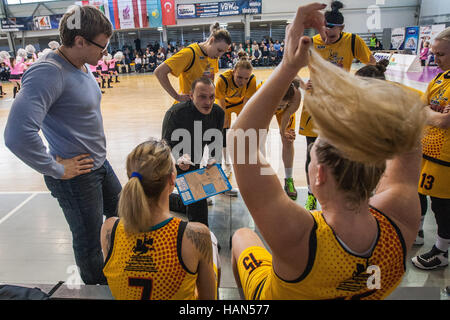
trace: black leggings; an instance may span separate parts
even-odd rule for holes
[[[311,160],[310,153],[311,147],[312,149],[312,144],[316,141],[317,137],[311,137],[305,136],[307,145],[306,158],[305,169],[307,182],[309,187],[309,179],[308,170],[309,164]]]
[[[450,199],[443,199],[434,197],[430,197],[431,203],[431,208],[435,215],[438,236],[444,239],[450,239]],[[422,216],[423,217],[425,216],[427,209],[427,196],[419,194]]]

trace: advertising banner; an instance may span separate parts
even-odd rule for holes
[[[17,17],[5,19],[0,19],[0,31],[30,31],[41,30],[58,29],[60,20],[62,17],[62,13],[57,15],[44,16],[26,17]]]
[[[413,27],[408,27],[406,28],[404,49],[407,50],[411,50],[412,54],[416,54],[418,46],[419,40],[419,28],[420,27],[417,26]]]
[[[182,4],[177,4],[177,19],[185,19],[213,17],[247,14],[260,14],[262,9],[262,0],[237,0],[235,1],[209,2],[204,3]]]
[[[396,50],[403,50],[404,46],[405,34],[405,28],[403,27],[399,28],[394,28],[392,29],[391,38],[391,49]]]

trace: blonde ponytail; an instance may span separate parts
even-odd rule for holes
[[[223,41],[227,43],[229,45],[231,45],[231,36],[229,32],[224,28],[221,28],[219,22],[216,22],[210,26],[210,38],[213,37],[214,39],[214,41]]]
[[[151,202],[157,203],[162,192],[167,185],[168,180],[174,169],[170,147],[163,141],[155,140],[151,140],[140,144],[127,156],[127,173],[129,180],[123,188],[120,197],[118,207],[118,214],[124,225],[125,231],[134,234],[147,231],[151,227],[152,219],[152,213],[150,209]]]
[[[147,231],[151,224],[151,213],[149,208],[149,204],[141,183],[138,178],[131,178],[125,185],[122,190],[119,201],[118,208],[119,217],[120,217],[124,225],[125,230],[129,233],[134,234]]]
[[[421,137],[425,121],[425,109],[419,95],[382,80],[357,77],[335,66],[322,58],[312,49],[309,61],[309,67],[313,89],[305,94],[305,105],[315,124],[316,129],[320,136],[340,151],[343,157],[353,161],[371,165],[383,165],[386,159],[390,159],[396,155],[413,149]]]
[[[249,60],[248,54],[244,50],[240,50],[238,53],[238,62],[235,64],[233,69],[236,70],[242,68],[249,70],[253,70],[253,67],[250,61]]]

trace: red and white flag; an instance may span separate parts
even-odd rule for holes
[[[176,25],[175,8],[175,1],[173,0],[161,0],[162,21],[163,26],[164,25]]]

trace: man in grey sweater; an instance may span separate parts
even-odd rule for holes
[[[72,232],[74,253],[81,277],[85,284],[107,284],[103,273],[103,258],[100,242],[100,230],[103,220],[103,214],[107,217],[115,216],[121,185],[112,168],[106,159],[106,142],[100,106],[101,93],[96,81],[86,64],[95,65],[107,52],[107,48],[112,32],[111,22],[97,8],[88,6],[81,7],[75,6],[62,17],[59,29],[62,45],[58,50],[48,53],[29,68],[25,73],[22,80],[22,88],[12,106],[4,134],[5,144],[18,158],[37,171],[43,174],[46,185],[59,203]],[[41,129],[49,145],[48,154],[39,133]]]

